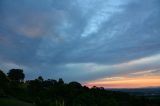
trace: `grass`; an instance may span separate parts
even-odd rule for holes
[[[0,99],[0,106],[35,106],[35,105],[28,103],[15,99],[1,98]]]

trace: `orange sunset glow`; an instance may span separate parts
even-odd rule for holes
[[[101,79],[85,83],[85,85],[89,86],[90,87],[95,86],[95,85],[99,87],[103,86],[105,88],[136,88],[151,87],[158,87],[160,84],[160,77],[153,76],[151,77],[145,77],[139,78],[141,77],[131,78],[116,77],[112,79],[113,78],[108,79],[110,78],[105,79]]]

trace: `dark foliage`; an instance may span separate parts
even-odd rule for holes
[[[7,76],[6,77],[5,73],[2,73],[4,72],[0,70],[0,85],[3,85],[8,81]],[[1,87],[2,87],[3,86],[1,86]]]
[[[1,83],[0,92],[0,97],[4,97],[4,95],[9,97],[13,97],[23,101],[35,104],[38,106],[160,106],[160,103],[158,98],[154,99],[152,96],[152,98],[148,98],[141,96],[132,96],[126,93],[112,91],[108,91],[103,88],[99,88],[95,86],[91,88],[89,88],[85,86],[83,86],[79,83],[74,81],[67,84],[65,83],[61,77],[58,81],[52,79],[44,80],[40,75],[37,79],[33,80],[30,80],[23,83],[21,83],[21,80],[23,80],[25,75],[24,76],[23,70],[17,69],[13,69],[9,71],[8,75],[9,81],[7,78],[5,74],[1,71],[0,72],[0,85]]]
[[[11,69],[8,73],[8,78],[12,81],[18,82],[22,82],[23,81],[25,76],[22,69]]]
[[[3,71],[0,70],[0,97],[6,96],[5,95],[5,90],[7,87],[8,80],[6,76],[3,72]]]

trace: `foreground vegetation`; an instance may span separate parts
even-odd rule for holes
[[[0,106],[36,106],[30,103],[28,103],[15,99],[11,98],[13,99],[9,98],[0,98]]]
[[[80,83],[76,82],[71,82],[67,84],[60,78],[58,81],[53,79],[44,80],[41,76],[34,80],[30,80],[25,82],[23,81],[25,76],[22,69],[11,69],[7,75],[2,72],[4,71],[0,71],[0,106],[160,106],[159,102],[154,102],[153,100],[140,96],[132,96],[126,93],[110,91],[107,91],[103,88],[94,87],[90,88],[81,85]]]

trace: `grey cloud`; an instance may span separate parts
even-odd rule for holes
[[[77,1],[69,0],[61,0],[63,1],[55,0],[26,0],[28,1],[16,0],[12,1],[6,0],[1,0],[0,3],[0,51],[1,51],[0,58],[1,59],[6,62],[13,62],[19,64],[34,68],[30,70],[38,69],[47,70],[45,76],[48,76],[52,69],[55,77],[60,76],[70,79],[69,75],[73,73],[80,73],[75,77],[71,77],[80,80],[81,78],[85,80],[97,78],[108,74],[98,73],[98,72],[91,75],[92,71],[90,72],[84,69],[80,69],[75,68],[75,71],[71,71],[74,69],[67,69],[64,65],[72,63],[76,64],[83,63],[91,63],[109,65],[119,64],[122,63],[157,54],[160,52],[160,45],[159,41],[160,25],[159,17],[160,15],[159,0],[147,0],[137,1],[125,0],[122,4],[115,0],[113,0],[110,4],[111,0],[107,1],[103,0],[98,1],[94,0],[88,0],[84,1],[76,0]],[[112,70],[109,74],[117,74],[117,70]],[[87,36],[82,36],[84,32]],[[140,66],[144,68],[144,65]]]
[[[120,13],[117,15],[113,15],[111,19],[103,24],[103,27],[101,27],[100,31],[93,35],[86,38],[75,37],[75,39],[72,39],[74,33],[69,33],[69,35],[66,32],[66,36],[68,35],[68,42],[58,44],[57,46],[55,43],[55,48],[53,47],[54,43],[53,41],[50,48],[45,41],[44,45],[48,46],[47,51],[42,49],[43,54],[47,54],[50,50],[51,49],[54,51],[59,51],[57,52],[50,53],[51,57],[55,55],[58,58],[52,58],[54,63],[54,59],[57,60],[64,62],[89,62],[106,63],[113,64],[121,62],[123,62],[142,57],[152,55],[159,53],[159,40],[158,42],[159,34],[158,36],[159,22],[158,18],[159,12],[159,7],[155,5],[155,2],[150,1],[152,2],[147,2],[147,5],[139,2],[134,4],[129,4],[132,8],[125,6],[127,8],[123,11],[125,12]],[[81,33],[76,33],[77,36],[77,34],[81,35]],[[83,27],[85,26],[81,26],[79,27]],[[150,48],[152,49],[147,49]]]

